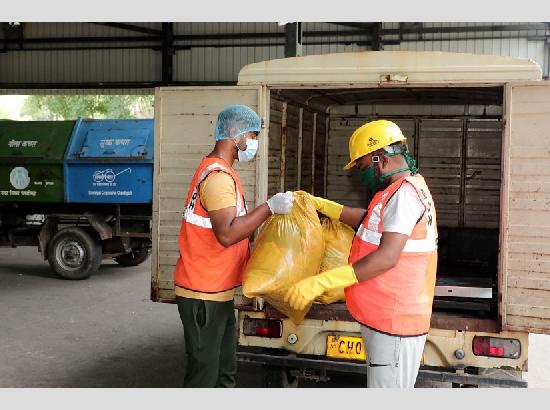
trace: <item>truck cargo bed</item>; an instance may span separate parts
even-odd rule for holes
[[[470,313],[438,312],[437,311],[432,314],[431,323],[432,328],[456,330],[464,330],[484,332],[497,332],[500,330],[496,319],[480,317]],[[324,320],[355,321],[348,311],[344,303],[329,304],[331,305],[314,304],[306,316],[306,319]],[[286,318],[286,316],[270,305],[266,303],[264,311],[267,318],[278,319]],[[242,310],[242,307],[237,307]]]

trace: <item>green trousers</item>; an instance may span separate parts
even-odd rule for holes
[[[186,357],[186,373],[184,379],[184,387],[234,387],[237,369],[236,358],[236,327],[233,300],[225,302],[218,302],[187,298],[177,296],[178,309],[184,330]]]

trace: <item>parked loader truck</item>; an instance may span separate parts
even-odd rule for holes
[[[152,301],[174,302],[173,271],[179,255],[177,239],[187,190],[195,168],[215,143],[212,135],[217,114],[229,104],[246,104],[261,114],[265,127],[259,137],[259,148],[255,164],[236,164],[250,210],[276,192],[302,190],[354,207],[368,207],[367,192],[356,173],[342,171],[349,158],[348,139],[356,128],[369,121],[386,118],[398,124],[432,193],[436,205],[439,235],[437,279],[432,318],[418,378],[463,385],[526,386],[529,332],[550,334],[550,97],[550,82],[541,80],[541,69],[534,61],[506,57],[437,52],[376,51],[299,57],[266,61],[245,66],[239,73],[238,85],[227,87],[160,87],[155,94],[155,144],[153,218]],[[331,371],[366,374],[365,353],[358,323],[351,317],[344,303],[314,304],[302,324],[296,325],[263,300],[240,297],[236,300],[239,322],[239,361],[261,363],[266,371],[266,385],[290,386],[305,378],[325,381]]]
[[[0,246],[36,246],[55,272],[65,279],[84,279],[96,272],[104,258],[112,258],[122,266],[135,266],[145,261],[150,254],[153,151],[153,120],[97,120],[79,119],[75,121],[0,121]]]

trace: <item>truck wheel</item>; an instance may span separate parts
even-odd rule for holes
[[[102,261],[102,248],[101,243],[92,237],[86,230],[76,227],[68,227],[56,233],[53,237],[48,245],[48,261],[52,270],[62,277],[66,279],[78,280],[87,278],[97,271]]]
[[[290,374],[290,369],[283,367],[279,366],[263,365],[263,383],[264,387],[287,388],[293,388],[298,387],[298,377],[295,377]]]
[[[129,254],[120,255],[114,258],[115,261],[122,266],[136,266],[146,261],[150,253],[149,249],[142,248],[138,248],[133,250]]]

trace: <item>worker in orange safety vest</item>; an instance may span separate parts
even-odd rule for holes
[[[261,130],[261,119],[251,108],[243,105],[232,105],[220,112],[217,119],[215,133],[216,142],[213,151],[202,159],[192,178],[184,208],[179,236],[179,246],[180,256],[176,264],[174,276],[176,299],[184,330],[186,357],[186,367],[184,387],[234,387],[237,368],[236,359],[236,327],[233,301],[235,289],[240,285],[243,272],[249,257],[249,237],[271,214],[289,214],[294,200],[291,192],[277,194],[247,213],[243,187],[237,174],[232,166],[235,160],[246,162],[254,159],[258,146],[257,137]]]
[[[356,229],[348,264],[302,280],[289,289],[284,299],[296,309],[302,309],[327,290],[345,287],[346,304],[350,313],[361,325],[361,331],[367,354],[367,387],[414,387],[430,323],[435,285],[437,258],[437,238],[436,215],[433,199],[424,179],[417,171],[415,162],[408,150],[405,137],[397,125],[388,120],[376,120],[363,125],[354,132],[349,141],[350,161],[343,169],[358,168],[363,181],[374,195],[367,209],[348,207],[322,198],[310,196],[318,211],[330,217],[341,221]]]

